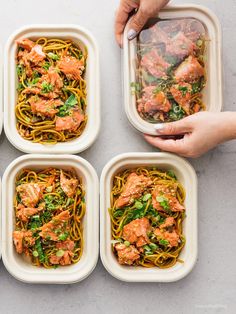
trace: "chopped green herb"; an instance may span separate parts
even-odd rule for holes
[[[162,196],[157,196],[156,199],[157,201],[164,210],[167,211],[170,209],[169,201],[166,197]]]
[[[51,52],[50,52],[47,54],[50,59],[55,60],[59,60],[59,56],[58,55]]]
[[[158,246],[154,243],[150,243],[149,246],[153,252],[157,250]]]
[[[60,234],[58,237],[59,240],[64,241],[66,240],[69,234],[70,233],[67,232]]]
[[[53,189],[53,188],[54,187],[50,186],[46,188],[46,191],[49,193],[51,193]]]
[[[148,200],[153,196],[149,193],[148,193],[144,195],[142,200],[146,202]]]
[[[130,246],[130,242],[128,241],[124,241],[125,246],[129,247]]]
[[[131,93],[133,94],[141,92],[141,87],[140,83],[136,82],[131,82],[130,85],[131,89]]]
[[[38,77],[37,77],[33,79],[31,83],[31,85],[34,85],[38,83],[39,79]]]
[[[19,91],[23,89],[24,87],[25,86],[21,83],[19,83],[17,89]]]
[[[136,209],[142,209],[143,207],[143,203],[139,202],[141,201],[136,201],[135,204]]]
[[[172,106],[171,110],[169,112],[169,118],[172,120],[176,121],[182,119],[184,117],[185,113],[184,111],[178,104],[174,103]]]
[[[42,93],[44,93],[45,94],[50,92],[54,89],[53,88],[52,84],[48,83],[45,81],[43,81],[42,84],[42,91],[41,89]]]
[[[75,95],[73,94],[71,94],[65,102],[64,105],[59,108],[59,113],[57,115],[61,117],[63,117],[69,115],[69,113],[72,107],[73,108],[77,103],[78,105],[78,101]]]
[[[74,200],[72,198],[68,198],[65,206],[67,207],[68,206],[74,203]]]
[[[17,65],[16,67],[17,75],[20,76],[22,75],[23,71],[23,69],[21,65]]]
[[[194,83],[192,85],[192,94],[195,94],[200,92],[201,88],[201,84],[198,82]]]
[[[169,241],[164,239],[160,239],[162,240],[159,240],[159,244],[165,246],[167,246],[169,243]]]
[[[167,173],[167,175],[177,180],[177,178],[173,170],[168,170]]]
[[[57,251],[56,254],[57,257],[62,257],[64,254],[65,253],[64,250],[61,249]]]
[[[124,211],[122,210],[116,210],[113,215],[115,218],[120,217],[123,215]]]
[[[178,90],[181,91],[183,97],[185,97],[188,91],[188,88],[185,86],[178,86]]]
[[[46,61],[43,65],[42,67],[46,70],[50,70],[49,69],[51,65],[50,63]]]
[[[45,262],[45,257],[41,244],[40,239],[37,239],[35,243],[35,247],[38,253],[40,262],[43,263]]]
[[[36,250],[32,252],[34,253],[32,253],[34,257],[38,257],[39,255],[37,251]]]

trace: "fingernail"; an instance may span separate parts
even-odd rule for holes
[[[137,33],[134,29],[130,29],[128,32],[127,37],[130,41],[131,40],[136,37]]]
[[[164,128],[164,124],[162,123],[158,123],[160,124],[155,124],[154,127],[157,132],[159,132],[163,130]]]

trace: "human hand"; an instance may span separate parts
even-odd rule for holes
[[[222,142],[232,139],[236,139],[236,113],[228,112],[216,113],[204,112],[200,112],[175,122],[156,125],[157,135],[183,135],[183,137],[179,139],[165,139],[159,136],[153,137],[155,136],[144,135],[145,139],[152,145],[161,149],[162,150],[172,152],[187,157],[195,158],[198,157]]]
[[[116,39],[119,45],[122,46],[122,37],[124,29],[129,18],[129,14],[136,10],[138,11],[132,16],[130,23],[128,33],[127,35],[129,40],[134,39],[141,30],[149,18],[157,16],[158,12],[171,0],[121,0],[116,17],[115,24],[115,33]]]

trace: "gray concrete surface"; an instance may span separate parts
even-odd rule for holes
[[[205,313],[236,313],[236,247],[235,243],[236,237],[236,142],[231,142],[220,146],[199,159],[191,161],[198,174],[199,182],[199,254],[196,266],[190,275],[179,282],[167,284],[131,284],[121,282],[111,277],[105,270],[100,261],[92,274],[83,282],[73,285],[58,286],[48,285],[31,285],[18,282],[8,274],[1,262],[0,267],[0,314],[85,313],[89,314],[96,313],[108,314],[133,313],[139,314],[146,313],[180,314]],[[83,25],[93,32],[100,46],[102,111],[102,127],[100,135],[96,143],[81,155],[92,163],[100,174],[103,167],[110,158],[122,152],[139,151],[146,152],[155,150],[144,142],[140,134],[131,127],[126,118],[123,108],[123,101],[121,91],[120,60],[120,52],[113,38],[113,24],[115,9],[119,1],[103,0],[98,1],[92,0],[42,0],[38,1],[26,0],[9,0],[0,2],[0,41],[3,45],[10,33],[20,26],[30,23],[77,23]],[[225,110],[236,110],[236,104],[236,0],[203,0],[192,2],[204,4],[210,8],[218,15],[223,27],[224,45],[223,51],[224,79],[225,83],[224,98]],[[0,174],[2,175],[5,167],[21,153],[12,147],[3,134],[0,139]],[[176,3],[183,3],[187,1],[172,1]]]

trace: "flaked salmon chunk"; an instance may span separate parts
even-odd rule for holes
[[[79,60],[72,56],[66,55],[68,56],[63,56],[58,63],[58,67],[60,70],[60,71],[64,73],[68,79],[73,80],[80,80],[85,67],[84,66],[84,61],[83,59]]]
[[[183,61],[175,71],[174,73],[174,77],[177,83],[178,82],[187,82],[191,83],[195,82],[200,78],[204,76],[204,69],[202,66],[195,57],[191,56],[188,57],[188,58]]]
[[[136,246],[131,245],[127,247],[125,244],[120,243],[115,245],[115,250],[117,251],[118,257],[118,262],[121,264],[131,265],[140,258],[140,254],[138,250],[134,247]]]
[[[150,228],[150,224],[148,219],[145,216],[144,218],[138,219],[136,219],[132,221],[128,224],[124,226],[122,234],[122,238],[125,240],[129,241],[131,243],[135,243],[137,247],[140,247],[150,242],[149,241],[147,234]]]
[[[42,238],[54,241],[59,241],[59,235],[67,231],[68,227],[67,222],[69,221],[70,217],[69,211],[67,210],[65,210],[53,218],[52,220],[40,227],[41,232],[39,234]]]
[[[141,60],[141,66],[145,69],[152,75],[157,78],[166,78],[167,76],[167,70],[171,65],[167,62],[158,54],[157,50],[153,49],[152,50],[144,55]]]
[[[139,198],[145,190],[146,188],[152,184],[152,180],[149,178],[143,175],[137,175],[136,173],[132,173],[128,176],[127,181],[119,198],[117,199],[116,204],[116,208],[120,208],[133,203],[135,199]]]
[[[64,171],[61,171],[60,176],[60,183],[61,187],[64,192],[68,197],[72,197],[75,193],[78,185],[78,180],[73,178],[69,179],[67,179],[63,172]]]
[[[42,198],[42,193],[45,187],[43,184],[33,183],[26,183],[18,186],[17,186],[16,190],[19,194],[22,202],[26,207],[35,207],[40,199]]]

